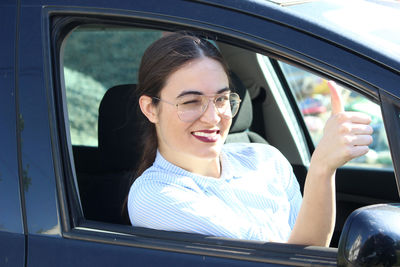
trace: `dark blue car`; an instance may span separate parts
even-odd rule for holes
[[[400,262],[399,206],[395,203],[399,201],[400,155],[400,3],[396,1],[311,1],[223,0],[137,0],[133,1],[71,0],[2,0],[0,7],[0,266],[217,266],[299,265],[398,266]],[[148,45],[168,31],[192,30],[213,41],[229,64],[235,88],[241,91],[242,105],[228,138],[230,142],[266,142],[278,148],[290,162],[302,188],[313,150],[330,109],[323,87],[324,81],[333,80],[342,86],[343,98],[353,102],[355,93],[383,123],[378,137],[385,146],[357,162],[351,162],[337,171],[337,223],[330,248],[247,241],[131,227],[121,211],[128,188],[128,180],[134,173],[139,160],[136,140],[140,131],[134,116],[126,116],[128,91],[137,83],[136,75],[141,56]],[[325,107],[311,118],[301,112],[300,103],[310,95]],[[308,90],[299,89],[309,75],[314,82]],[[288,73],[286,65],[299,72]]]

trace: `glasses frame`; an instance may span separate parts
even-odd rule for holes
[[[162,99],[158,97],[152,97],[152,98],[165,103],[175,106],[177,110],[177,114],[180,120],[184,122],[192,122],[196,120],[202,116],[204,114],[208,107],[210,102],[213,102],[215,110],[217,111],[218,115],[227,117],[226,116],[226,115],[220,112],[216,105],[216,101],[218,98],[218,96],[221,96],[225,94],[223,93],[218,93],[220,94],[206,95],[197,95],[202,97],[206,97],[210,100],[208,100],[206,105],[202,111],[197,118],[194,119],[189,121],[183,120],[182,119],[179,115],[179,103],[175,103]],[[241,101],[242,101],[240,97],[237,93],[233,92],[229,92],[229,96],[233,95],[237,96],[238,101],[238,105],[240,106]],[[237,114],[240,107],[239,107],[238,107],[235,113],[231,116],[229,116],[230,119],[234,118]]]

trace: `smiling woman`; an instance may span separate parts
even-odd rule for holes
[[[300,207],[301,197],[298,184],[291,170],[290,165],[276,149],[262,145],[224,145],[232,120],[238,109],[240,102],[240,97],[229,89],[229,81],[227,68],[219,52],[211,43],[196,36],[178,33],[164,37],[148,48],[143,57],[139,75],[138,91],[140,108],[145,116],[144,120],[152,134],[147,132],[144,137],[149,153],[143,153],[144,171],[132,186],[129,194],[128,209],[132,225],[164,230],[179,231],[235,238],[283,242],[287,240]],[[159,81],[148,78],[155,73],[164,73]],[[263,176],[269,170],[276,170],[270,177]],[[165,55],[157,57],[152,56],[161,50]],[[180,64],[172,68],[169,61]],[[147,81],[159,84],[157,89]],[[146,68],[153,62],[152,70]]]
[[[227,67],[216,47],[206,40],[187,33],[172,33],[158,40],[147,49],[141,61],[137,90],[133,94],[139,97],[139,105],[145,127],[143,160],[136,179],[129,190],[127,207],[132,225],[162,230],[177,231],[252,240],[283,242],[312,245],[328,245],[334,228],[335,212],[335,200],[334,177],[336,169],[351,159],[367,153],[371,138],[370,118],[364,114],[344,112],[335,84],[331,82],[333,115],[327,123],[324,135],[312,158],[306,181],[303,201],[300,193],[299,186],[288,161],[273,147],[260,144],[239,144],[223,145],[240,101],[239,97],[229,89],[229,79]]]

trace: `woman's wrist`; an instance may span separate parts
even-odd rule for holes
[[[319,179],[328,178],[326,179],[331,179],[334,175],[336,171],[336,168],[333,168],[328,164],[318,160],[313,157],[311,159],[310,166],[308,172],[308,176],[312,177],[316,177]]]

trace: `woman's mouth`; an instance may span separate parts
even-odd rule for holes
[[[220,130],[203,130],[199,131],[195,131],[191,132],[192,135],[199,140],[203,142],[209,143],[218,141],[220,137]]]

